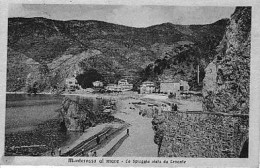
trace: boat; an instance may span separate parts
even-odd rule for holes
[[[143,102],[138,101],[140,102],[132,102],[132,104],[143,105],[147,104]]]
[[[103,113],[110,114],[112,111],[112,106],[108,105],[109,106],[104,106],[103,111]]]
[[[138,105],[145,105],[147,103],[141,102],[139,102]]]
[[[103,109],[111,109],[113,107],[110,105],[105,105],[107,106],[103,106]]]
[[[103,113],[109,114],[113,111],[110,109],[105,109],[104,108]]]

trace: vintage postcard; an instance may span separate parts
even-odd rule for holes
[[[117,1],[59,1],[20,1],[2,2],[1,40],[1,106],[1,165],[106,166],[159,167],[213,166],[224,167],[258,167],[259,117],[259,60],[257,50],[259,50],[259,20],[256,2],[234,1],[208,3],[204,0],[193,3],[189,1],[128,1],[124,3]]]

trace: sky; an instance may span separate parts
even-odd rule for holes
[[[175,24],[181,24],[185,25],[196,24],[209,24],[217,21],[223,18],[229,18],[234,11],[236,7],[209,7],[191,6],[193,7],[172,6],[138,5],[140,6],[126,5],[89,5],[67,4],[9,4],[8,17],[43,17],[58,20],[96,20],[129,26],[134,27],[146,27],[158,24],[169,22]]]

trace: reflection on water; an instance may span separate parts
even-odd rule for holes
[[[6,94],[6,118],[5,129],[6,133],[5,138],[5,144],[6,148],[5,155],[40,155],[45,152],[54,148],[65,145],[74,141],[81,135],[77,132],[61,132],[59,128],[60,121],[59,118],[59,114],[54,111],[61,107],[62,101],[65,96],[42,95]],[[80,104],[88,106],[90,109],[96,113],[99,113],[107,102],[103,99],[88,98],[84,98],[76,96],[68,96],[69,98],[77,100]],[[30,151],[26,148],[19,148],[22,146],[30,146],[33,145],[43,145],[42,147],[30,149]],[[13,147],[18,147],[14,150],[10,150],[15,148]]]
[[[55,105],[59,104],[60,105],[63,98],[63,96],[49,95],[44,95],[40,94],[38,95],[20,94],[6,94],[6,106],[7,108],[12,107],[17,107],[34,106],[38,106],[51,105]]]
[[[47,100],[52,99],[52,100],[61,98],[64,96],[58,95],[37,94],[36,95],[32,94],[6,94],[6,100],[10,102],[11,101],[19,101],[28,100],[26,101],[35,100]]]
[[[7,94],[6,97],[6,123],[5,125],[6,133],[14,132],[19,131],[26,131],[34,129],[37,125],[41,123],[58,117],[58,113],[54,111],[59,108],[61,104],[63,96],[41,95],[37,95],[15,94]]]

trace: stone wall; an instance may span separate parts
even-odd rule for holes
[[[215,114],[211,113],[199,113],[169,112],[164,112],[164,114],[153,119],[153,124],[155,133],[154,142],[159,146],[158,157],[196,157],[219,158],[235,158],[239,157],[244,143],[248,137],[248,116],[240,116],[226,115],[218,113]]]

